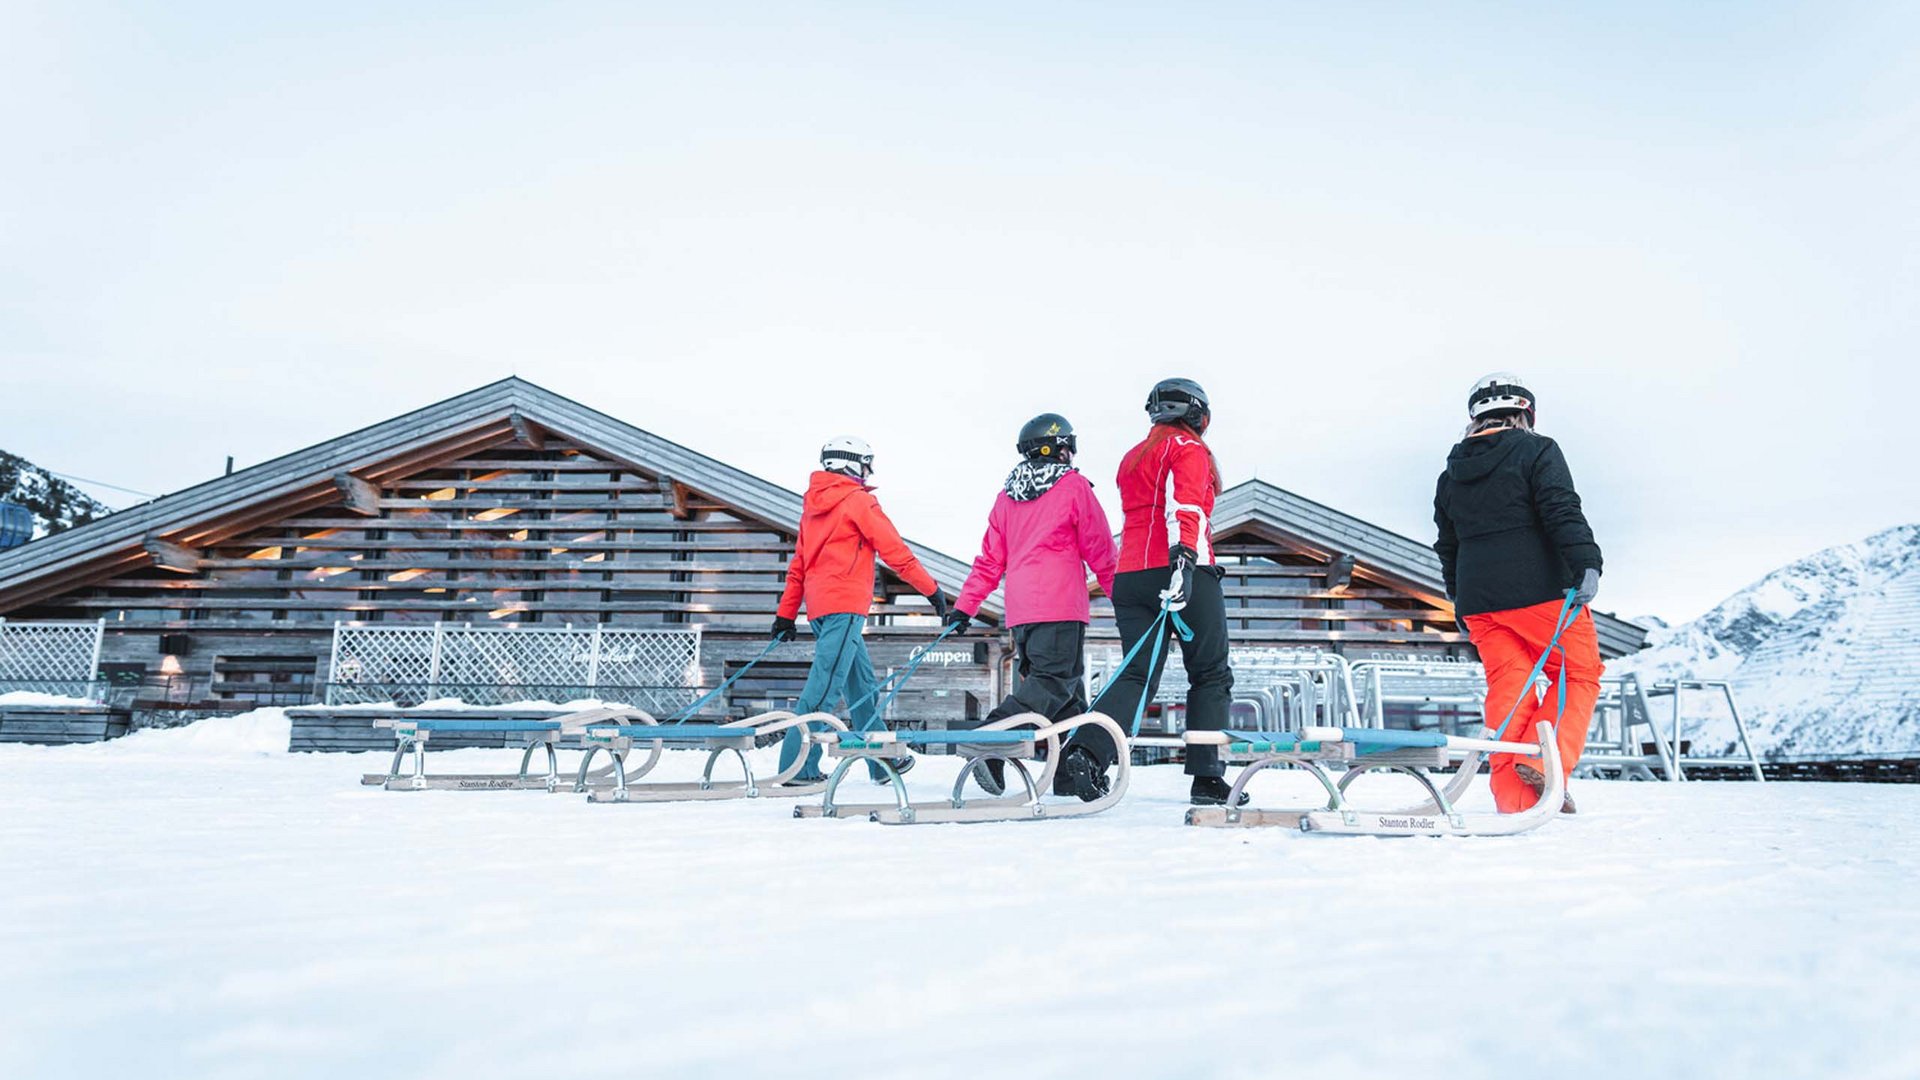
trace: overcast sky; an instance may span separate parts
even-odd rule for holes
[[[1117,457],[1144,432],[1144,394],[1166,374],[1198,378],[1215,397],[1214,444],[1229,482],[1258,476],[1425,541],[1433,486],[1476,375],[1511,368],[1535,383],[1544,431],[1563,442],[1608,561],[1600,608],[1686,619],[1788,559],[1920,517],[1914,450],[1920,223],[1920,5],[1909,3],[1274,4],[1114,3],[528,5],[79,3],[0,3],[0,446],[50,468],[146,492],[165,492],[295,449],[513,373],[793,488],[802,487],[823,438],[853,431],[876,445],[881,499],[908,536],[970,558],[1020,424],[1039,410],[1064,411],[1082,431],[1082,463],[1110,504]]]

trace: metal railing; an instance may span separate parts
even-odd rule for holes
[[[1250,648],[1230,651],[1234,677],[1232,724],[1261,731],[1290,731],[1309,726],[1361,726],[1351,668],[1345,658],[1336,653],[1309,649]],[[1160,706],[1159,716],[1142,719],[1141,730],[1145,734],[1180,735],[1185,729],[1185,700],[1190,686],[1178,656],[1168,658],[1153,704]],[[1124,653],[1111,646],[1093,650],[1088,665],[1090,698],[1097,695],[1116,673]]]
[[[1361,712],[1369,727],[1387,728],[1389,706],[1398,706],[1397,712],[1413,712],[1408,725],[1415,728],[1452,727],[1456,735],[1483,725],[1486,687],[1483,665],[1473,661],[1446,659],[1421,660],[1361,660],[1352,665],[1353,679],[1361,700]]]
[[[492,707],[532,701],[560,703],[588,700],[643,709],[661,719],[675,715],[698,699],[704,689],[685,685],[589,685],[581,683],[527,683],[375,682],[362,680],[349,683],[332,683],[309,689],[304,693],[311,703],[322,701],[329,706],[380,704],[413,707],[436,701],[455,701],[465,706]],[[724,708],[724,703],[715,703],[716,710]]]
[[[1625,776],[1646,779],[1662,778],[1684,783],[1688,767],[1717,767],[1738,763],[1749,771],[1755,781],[1765,781],[1765,773],[1729,682],[1714,680],[1674,680],[1647,685],[1634,674],[1603,677],[1601,693],[1579,771],[1588,775],[1598,770],[1614,770]],[[1699,715],[1688,710],[1688,695],[1702,695],[1725,706],[1734,727],[1740,752],[1735,757],[1690,755],[1691,741],[1687,736],[1687,722],[1699,723]],[[1654,700],[1666,699],[1665,717],[1656,718]],[[1641,731],[1651,742],[1641,742]]]
[[[479,693],[490,703],[507,693],[521,699],[541,689],[572,688],[575,698],[600,696],[613,688],[646,689],[684,686],[699,683],[700,628],[654,629],[547,627],[495,627],[440,623],[424,626],[336,623],[327,684],[327,704],[350,704],[368,700],[368,693],[387,701],[393,688],[421,688],[426,700]]]

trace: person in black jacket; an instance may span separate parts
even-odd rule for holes
[[[1488,725],[1496,727],[1519,702],[1504,739],[1531,742],[1536,722],[1554,722],[1564,772],[1571,774],[1584,746],[1603,670],[1591,614],[1584,609],[1596,596],[1604,563],[1559,445],[1535,432],[1536,398],[1517,375],[1499,372],[1476,382],[1469,396],[1470,427],[1452,450],[1435,492],[1436,551],[1441,559],[1446,590],[1486,669]],[[1499,811],[1511,814],[1534,806],[1546,784],[1532,758],[1493,754],[1490,785]],[[1565,685],[1565,711],[1559,716],[1557,687],[1543,696],[1531,692],[1525,680],[1552,637],[1571,588],[1578,613],[1547,662],[1544,677]],[[1574,812],[1570,795],[1561,809]]]

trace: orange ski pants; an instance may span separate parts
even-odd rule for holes
[[[1502,737],[1505,741],[1534,742],[1537,723],[1554,722],[1563,775],[1570,775],[1582,754],[1600,688],[1599,680],[1604,668],[1591,615],[1584,609],[1560,637],[1559,644],[1547,661],[1542,674],[1553,683],[1541,697],[1527,685],[1528,676],[1551,638],[1565,601],[1557,600],[1527,607],[1465,616],[1465,624],[1485,668],[1488,690],[1485,706],[1488,727],[1496,730],[1512,708],[1514,717]],[[1492,754],[1490,785],[1499,813],[1515,813],[1531,808],[1538,799],[1532,788],[1515,773],[1516,766],[1527,762],[1540,769],[1539,760],[1516,754]],[[1566,693],[1564,713],[1557,719],[1559,684],[1564,680]]]

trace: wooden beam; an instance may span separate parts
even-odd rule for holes
[[[182,545],[167,541],[156,536],[149,535],[143,538],[143,547],[157,567],[172,571],[193,574],[200,570],[200,558],[199,553]]]
[[[145,549],[131,545],[123,545],[81,566],[37,579],[31,582],[0,589],[0,614],[7,614],[124,572],[138,569],[149,563]]]
[[[510,415],[509,420],[517,443],[536,451],[546,450],[546,432],[520,413],[515,412]]]
[[[380,490],[369,482],[346,471],[334,473],[333,482],[344,498],[346,507],[350,512],[368,517],[379,517],[381,510]]]
[[[1341,553],[1332,558],[1327,571],[1327,589],[1332,592],[1343,592],[1351,585],[1357,561],[1353,555]]]
[[[688,520],[692,515],[689,505],[690,493],[686,486],[677,480],[672,480],[670,484],[672,500],[669,512],[673,518],[683,521]]]
[[[512,426],[504,421],[498,421],[458,436],[442,439],[397,456],[380,459],[356,468],[357,473],[376,483],[382,483],[388,479],[409,476],[427,469],[440,467],[446,462],[461,458],[478,451],[511,443],[513,438]]]

